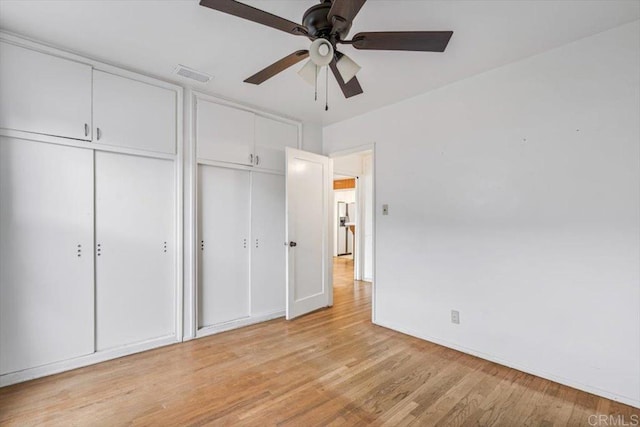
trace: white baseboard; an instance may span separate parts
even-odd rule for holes
[[[59,373],[129,355],[160,347],[180,342],[175,335],[171,335],[133,344],[97,352],[79,357],[19,371],[5,374],[0,376],[0,387],[6,386],[42,377]]]
[[[629,405],[640,409],[640,399],[635,399],[631,397],[620,395],[566,378],[535,369],[505,360],[498,357],[455,344],[417,332],[413,330],[388,323],[378,322],[372,322],[375,324],[408,335],[468,354],[514,369],[540,377],[558,383],[599,396]]]
[[[269,313],[260,314],[227,322],[209,326],[203,327],[197,330],[196,334],[196,338],[200,338],[206,336],[235,329],[242,327],[251,325],[286,316],[284,311],[278,311]]]

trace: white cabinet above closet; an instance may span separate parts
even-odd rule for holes
[[[244,165],[272,171],[284,171],[285,160],[285,147],[299,148],[298,125],[270,118],[245,110],[199,98],[196,98],[196,142],[198,159]]]
[[[255,120],[255,145],[256,165],[261,168],[281,171],[285,170],[285,147],[298,148],[298,127],[291,124],[256,115]]]
[[[92,66],[35,51],[4,42],[0,42],[0,128],[91,141]]]
[[[171,154],[176,153],[176,95],[175,91],[100,71],[94,70],[93,75],[93,84],[94,142],[110,145]]]
[[[196,130],[197,142],[197,157],[212,160],[252,166],[254,161],[253,152],[254,140],[254,117],[253,113],[198,99],[197,104]]]

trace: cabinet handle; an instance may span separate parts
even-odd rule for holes
[[[254,155],[252,154],[249,155],[250,163],[253,164]]]
[[[259,165],[260,161],[259,157],[258,155],[254,156],[256,157],[256,165]]]
[[[85,123],[84,126],[84,136],[87,137],[89,133],[89,127],[87,123]]]
[[[96,128],[96,134],[97,140],[100,140],[101,136],[101,132],[100,128]]]

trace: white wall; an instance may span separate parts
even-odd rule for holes
[[[363,171],[363,163],[362,165],[363,157],[363,153],[355,153],[353,154],[345,155],[343,156],[333,157],[333,166],[334,174],[339,175],[343,175],[350,176],[354,177],[362,175]]]
[[[332,152],[364,144],[376,142],[376,323],[640,407],[640,118],[640,24],[631,23],[324,129],[324,152]],[[450,309],[460,310],[461,325],[450,324]],[[380,215],[382,203],[389,203],[389,216]]]
[[[317,153],[319,154],[322,153],[322,129],[321,125],[317,124],[309,123],[304,123],[302,127],[303,128],[302,135],[302,149],[306,151]]]

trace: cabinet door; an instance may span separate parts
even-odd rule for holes
[[[69,138],[91,140],[91,66],[34,51],[7,43],[0,42],[0,128],[10,129]]]
[[[97,349],[102,350],[175,334],[175,230],[174,165],[172,161],[146,158],[105,152],[95,152],[96,228],[96,335]]]
[[[254,141],[254,117],[253,113],[202,100],[197,100],[196,134],[197,142],[197,158],[248,165],[252,165],[253,161]]]
[[[285,176],[267,173],[252,172],[251,215],[252,230],[251,251],[251,310],[253,315],[269,314],[285,310],[286,276],[286,262],[285,257],[287,248],[284,246],[285,238]]]
[[[149,84],[103,72],[94,70],[93,80],[94,100],[93,107],[95,128],[94,141],[103,144],[172,154],[176,153],[176,95],[174,91]]]
[[[271,170],[275,170],[284,172],[285,168],[285,147],[298,148],[298,127],[294,125],[289,124],[256,115],[255,122],[255,153],[257,157],[255,162],[257,167]]]
[[[198,248],[199,253],[198,266],[199,271],[198,284],[198,319],[199,327],[214,325],[246,317],[250,315],[249,261],[250,217],[250,173],[246,171],[218,167],[198,165],[198,227],[199,231]]]
[[[0,375],[64,360],[92,353],[94,349],[93,214],[93,159],[91,150],[0,137]]]

